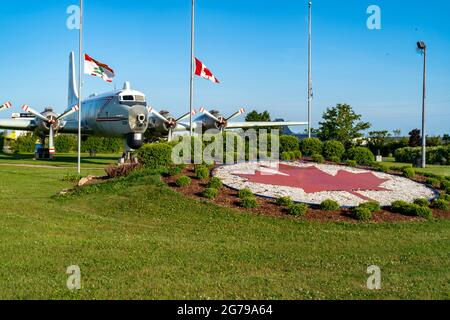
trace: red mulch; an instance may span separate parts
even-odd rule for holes
[[[280,217],[287,217],[289,216],[285,209],[275,204],[272,199],[257,197],[258,207],[253,209],[244,209],[239,206],[238,192],[225,186],[221,190],[218,196],[212,200],[207,199],[201,196],[202,191],[205,189],[207,181],[202,181],[195,178],[195,174],[192,165],[186,169],[178,176],[174,177],[164,177],[163,181],[176,191],[181,193],[188,197],[199,200],[212,202],[221,206],[237,209],[244,212],[260,215]],[[357,223],[348,209],[344,209],[337,211],[326,211],[310,208],[303,219],[311,221],[332,222],[344,222]],[[421,218],[407,216],[385,210],[373,214],[373,222],[400,222],[425,221]],[[191,178],[192,182],[190,186],[181,188],[175,185],[175,181],[181,175],[185,175]],[[433,209],[434,217],[441,218],[450,219],[450,212],[446,211],[438,210]],[[413,180],[423,183],[427,178],[418,176]],[[389,174],[399,175],[396,171]]]

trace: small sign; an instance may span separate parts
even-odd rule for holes
[[[381,155],[377,155],[379,156],[376,156],[376,162],[383,162],[383,157]]]

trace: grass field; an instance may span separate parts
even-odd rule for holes
[[[248,214],[185,198],[158,183],[157,176],[147,176],[131,184],[118,184],[106,190],[65,199],[52,197],[61,189],[71,187],[61,179],[74,169],[63,168],[55,169],[8,166],[8,163],[36,163],[28,159],[15,160],[0,158],[0,200],[3,205],[0,211],[0,299],[222,299],[401,299],[450,299],[450,221],[442,220],[420,223],[358,224],[305,222],[289,218],[282,219]],[[66,267],[79,264],[82,275],[82,290],[70,292],[66,286]],[[369,265],[379,265],[382,271],[382,290],[374,292],[366,288],[367,275],[366,270]],[[89,163],[93,169],[84,173],[96,173],[105,164]]]
[[[420,168],[415,168],[416,172],[420,173],[424,173],[426,172],[438,175],[450,176],[450,166],[434,165],[426,165],[428,166],[424,169]],[[384,163],[390,166],[397,166],[408,165],[405,163],[401,163],[395,162],[395,158],[384,158]]]

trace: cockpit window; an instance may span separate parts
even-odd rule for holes
[[[144,102],[145,102],[145,98],[144,96],[136,95],[135,97],[135,101]]]
[[[122,100],[125,101],[134,101],[134,96],[130,95],[124,95],[126,96],[122,96]]]

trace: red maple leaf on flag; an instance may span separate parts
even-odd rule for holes
[[[390,179],[385,179],[379,178],[370,172],[362,173],[355,173],[344,170],[339,170],[335,176],[327,173],[314,166],[306,167],[300,167],[280,164],[278,172],[273,174],[263,173],[260,169],[253,174],[234,174],[240,177],[247,179],[249,182],[269,185],[301,188],[307,193],[313,193],[327,191],[346,191],[362,199],[370,201],[370,199],[360,194],[358,191],[391,191],[380,186]]]

